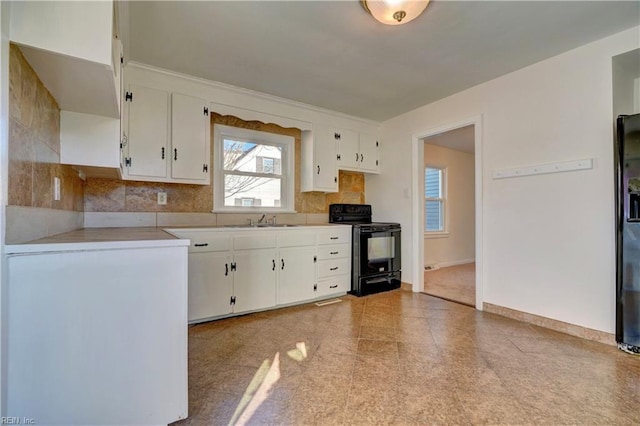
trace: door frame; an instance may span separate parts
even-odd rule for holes
[[[474,153],[475,175],[475,246],[476,270],[475,275],[476,309],[483,310],[483,193],[482,152],[482,115],[478,115],[466,119],[421,132],[412,136],[412,189],[413,193],[412,202],[412,227],[414,231],[412,237],[412,251],[415,255],[413,264],[412,279],[414,292],[424,292],[424,233],[421,226],[424,222],[424,210],[423,206],[424,192],[424,180],[422,175],[424,166],[424,139],[436,135],[470,125],[474,125]]]

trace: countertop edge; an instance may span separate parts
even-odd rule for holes
[[[123,241],[105,241],[56,243],[56,242],[48,243],[5,245],[5,254],[10,255],[45,252],[72,251],[109,250],[125,249],[148,248],[177,247],[183,246],[188,247],[191,241],[187,239],[166,239],[162,240],[145,240]]]

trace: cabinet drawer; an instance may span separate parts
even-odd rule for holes
[[[321,280],[318,281],[317,294],[318,297],[323,297],[321,296],[337,293],[347,293],[350,289],[350,275],[341,275],[334,277],[330,278]]]
[[[318,259],[321,260],[340,258],[349,257],[351,250],[351,244],[338,244],[336,245],[323,245],[318,248]]]
[[[351,227],[341,227],[339,228],[323,230],[318,232],[318,244],[322,245],[326,244],[351,243]]]
[[[350,263],[349,258],[342,258],[336,259],[322,260],[318,262],[318,268],[317,272],[319,278],[335,276],[343,274],[350,274]]]
[[[285,247],[306,246],[310,246],[315,245],[316,241],[316,237],[315,233],[306,231],[280,231],[278,234],[278,246],[282,248]]]
[[[235,236],[233,240],[233,246],[234,250],[260,249],[265,248],[276,248],[276,237],[275,233],[262,232],[259,234],[247,235]]]
[[[214,232],[190,232],[173,232],[173,234],[181,238],[188,239],[190,240],[189,253],[223,251],[230,251],[232,248],[232,237],[230,234]]]

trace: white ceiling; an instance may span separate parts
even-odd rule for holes
[[[473,125],[469,125],[425,138],[423,141],[426,144],[433,145],[474,154],[475,149],[474,145],[475,139],[474,130],[475,130]]]
[[[129,22],[121,23],[127,59],[199,77],[282,97],[360,117],[382,121],[478,84],[603,37],[640,24],[640,1],[432,1],[422,16],[403,26],[387,26],[379,23],[366,13],[357,0],[346,1],[150,1],[128,2]]]

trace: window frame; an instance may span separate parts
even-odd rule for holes
[[[426,197],[426,188],[423,189],[424,202],[423,203],[424,216],[423,227],[423,231],[425,238],[442,238],[450,236],[448,227],[449,223],[448,216],[448,201],[447,193],[448,185],[447,183],[448,171],[446,166],[429,164],[425,164],[423,174],[423,179],[425,179],[427,169],[433,169],[440,170],[441,174],[441,197]],[[442,229],[440,230],[430,231],[426,229],[426,201],[437,201],[441,203],[442,214]]]
[[[218,124],[214,124],[213,135],[214,154],[213,163],[213,207],[212,212],[217,213],[223,212],[246,213],[261,213],[265,212],[284,213],[295,213],[295,195],[294,191],[295,183],[295,138],[290,136]],[[264,145],[282,147],[281,170],[281,175],[255,173],[256,177],[273,178],[281,179],[280,201],[280,207],[252,206],[224,206],[224,189],[225,175],[234,174],[224,170],[224,137],[244,141],[249,141]]]

